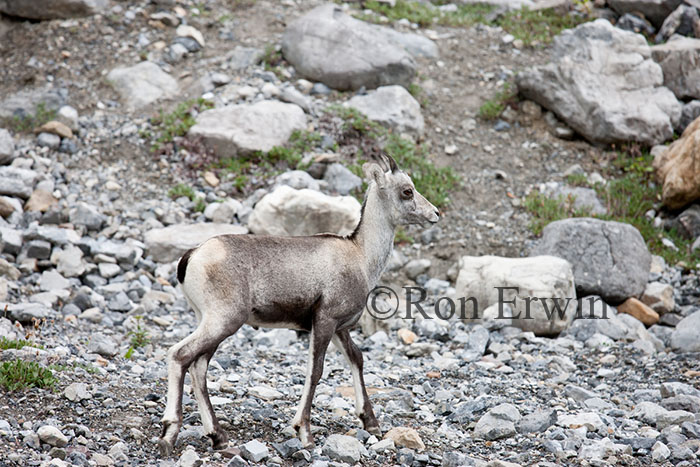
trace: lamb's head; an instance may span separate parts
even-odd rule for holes
[[[384,209],[393,225],[422,224],[435,224],[440,218],[439,210],[417,191],[409,175],[400,170],[394,159],[386,153],[363,165],[363,171],[367,180],[376,184],[378,194]]]

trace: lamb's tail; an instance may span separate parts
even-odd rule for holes
[[[177,269],[177,278],[181,285],[183,284],[186,276],[186,272],[188,263],[191,255],[195,249],[194,248],[189,250],[183,255],[178,264]]]

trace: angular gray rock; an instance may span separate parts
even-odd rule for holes
[[[295,130],[304,130],[306,126],[306,117],[303,110],[298,105],[269,100],[265,100],[252,104],[231,105],[216,109],[207,110],[197,116],[195,125],[190,128],[189,135],[193,137],[202,137],[206,145],[210,148],[220,157],[233,157],[239,154],[246,154],[256,151],[268,151],[274,147],[284,145]]]
[[[66,387],[63,393],[66,398],[71,401],[76,402],[92,398],[92,394],[87,390],[87,384],[80,382],[72,383]]]
[[[257,440],[251,440],[240,447],[242,456],[252,462],[260,462],[269,456],[269,451],[266,445]]]
[[[684,104],[682,109],[681,118],[677,127],[676,126],[676,130],[679,134],[697,118],[700,117],[700,100],[696,99]]]
[[[109,0],[4,0],[0,0],[0,12],[17,17],[38,20],[43,20],[80,17],[89,16],[105,11],[109,5]]]
[[[403,86],[394,85],[380,87],[363,95],[356,95],[344,104],[348,107],[355,108],[370,119],[379,123],[400,133],[409,133],[421,137],[424,131],[424,122],[420,105],[410,93]]]
[[[550,196],[555,199],[562,198],[566,203],[569,199],[573,199],[573,203],[572,207],[577,210],[584,210],[589,212],[594,215],[603,215],[607,213],[606,209],[598,198],[596,191],[590,188],[578,187],[571,187],[559,184],[557,184],[556,188],[553,189]]]
[[[256,204],[254,210],[249,219],[248,226],[252,233],[267,235],[313,235],[319,233],[333,233],[341,235],[346,235],[352,232],[360,220],[361,204],[352,196],[329,196],[319,192],[307,189],[297,190],[285,185],[276,188],[273,192],[266,195]]]
[[[556,411],[552,409],[546,410],[538,410],[521,418],[516,426],[518,433],[536,433],[545,431],[557,422],[557,415]]]
[[[328,437],[325,442],[322,449],[322,453],[334,460],[351,464],[359,462],[363,454],[367,452],[358,439],[345,435],[333,434]]]
[[[102,226],[105,220],[105,216],[92,206],[89,205],[83,202],[79,202],[75,207],[70,210],[69,215],[69,219],[72,224],[84,226],[88,230],[99,230]]]
[[[3,128],[0,128],[0,165],[9,164],[14,159],[15,155],[15,146],[14,141],[9,131]]]
[[[516,80],[520,93],[552,111],[568,125],[591,142],[600,143],[612,143],[628,141],[642,142],[649,145],[658,144],[672,137],[674,127],[680,119],[681,105],[670,90],[663,86],[663,73],[661,67],[651,59],[651,51],[643,36],[613,27],[607,20],[599,19],[562,32],[555,37],[550,63],[525,70],[517,75]]]
[[[464,256],[459,261],[458,266],[459,272],[455,286],[458,297],[473,297],[476,301],[478,316],[483,317],[487,308],[500,302],[504,304],[502,317],[506,317],[505,308],[511,307],[513,316],[512,325],[539,335],[555,335],[566,329],[576,315],[577,302],[572,269],[568,261],[552,256],[542,256],[527,258],[505,258],[493,256],[472,257]],[[472,317],[473,304],[467,300],[464,305],[466,318]],[[541,300],[532,297],[546,299]]]
[[[663,68],[664,85],[670,89],[679,99],[700,98],[700,39],[682,37],[651,48],[653,59]]]
[[[115,340],[111,337],[99,332],[91,335],[87,348],[89,352],[98,354],[105,357],[112,357],[118,353],[118,346]]]
[[[68,443],[68,438],[57,428],[53,426],[49,425],[45,425],[40,427],[37,431],[38,436],[41,441],[51,446],[60,447],[65,447]]]
[[[432,41],[414,34],[400,33],[381,26],[373,25],[356,19],[344,13],[336,4],[326,4],[316,8],[289,24],[285,30],[282,40],[282,49],[284,56],[295,68],[298,73],[309,79],[320,81],[333,88],[341,90],[353,90],[365,87],[370,89],[385,85],[397,84],[408,86],[416,73],[416,65],[411,55],[437,55],[436,48]]]
[[[516,434],[515,423],[520,422],[521,416],[517,408],[511,404],[505,403],[497,406],[491,409],[484,415],[479,420],[474,428],[474,437],[486,440],[495,440],[510,437]]]
[[[174,97],[178,90],[178,83],[173,77],[161,69],[157,64],[148,61],[144,61],[130,67],[115,68],[109,72],[106,79],[120,95],[128,109],[138,109],[148,105],[162,98]]]
[[[176,260],[188,250],[197,246],[210,238],[218,235],[233,234],[248,234],[248,229],[239,225],[208,223],[198,224],[177,224],[162,228],[150,230],[144,236],[147,254],[151,255],[154,261],[166,263]]]
[[[681,4],[683,0],[608,0],[608,5],[619,14],[641,12],[657,28],[661,26],[665,18],[675,9]]]
[[[657,43],[670,39],[675,35],[697,37],[700,33],[700,16],[696,7],[691,5],[681,4],[671,13],[665,19],[655,39]]]
[[[692,314],[682,319],[677,325],[671,336],[671,347],[676,350],[683,352],[700,352],[700,311],[697,311]]]
[[[641,295],[645,288],[651,263],[651,256],[641,235],[637,229],[629,224],[588,218],[572,218],[553,222],[545,227],[541,239],[532,251],[531,256],[550,255],[566,259],[572,264],[576,290],[581,295],[599,295],[608,303],[617,304],[629,298]]]
[[[34,184],[40,174],[32,170],[19,168],[10,166],[0,166],[0,195],[7,195],[26,199],[30,197],[33,191]]]
[[[324,179],[328,183],[330,188],[341,195],[348,195],[353,190],[362,186],[362,179],[353,173],[343,165],[339,163],[333,163],[325,170]]]

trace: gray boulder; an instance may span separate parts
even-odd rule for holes
[[[120,95],[129,109],[138,109],[148,105],[162,98],[174,97],[178,90],[177,81],[170,75],[164,71],[156,64],[149,61],[145,61],[133,66],[113,69],[107,76],[108,81]]]
[[[521,94],[552,111],[568,125],[588,140],[595,143],[612,143],[628,141],[636,141],[651,145],[660,143],[672,137],[674,125],[678,123],[681,113],[681,105],[670,90],[663,86],[663,73],[661,67],[651,59],[651,51],[643,36],[613,27],[607,20],[599,19],[562,32],[555,37],[550,63],[525,70],[515,78]]]
[[[34,185],[38,177],[38,173],[32,170],[19,168],[10,166],[0,166],[0,195],[6,195],[26,199],[30,197],[33,191]]]
[[[145,235],[145,242],[147,253],[151,255],[154,261],[161,262],[170,262],[177,259],[188,250],[195,247],[214,236],[228,234],[244,234],[249,233],[247,229],[239,225],[208,223],[200,223],[198,224],[177,224],[162,228],[150,230]]]
[[[347,195],[353,190],[362,186],[362,179],[353,173],[343,165],[339,163],[333,163],[325,170],[324,179],[332,190],[337,192],[342,195]]]
[[[665,18],[675,9],[681,4],[683,0],[608,0],[608,5],[619,14],[641,12],[657,28],[661,26]]]
[[[15,148],[14,141],[10,133],[4,128],[0,128],[0,165],[9,164],[14,159],[15,155]]]
[[[53,88],[49,86],[24,89],[6,97],[0,103],[0,119],[11,119],[15,117],[26,117],[36,114],[38,106],[43,106],[45,110],[58,110],[65,103],[68,94],[66,89],[62,88]]]
[[[380,87],[363,95],[357,95],[345,103],[344,106],[355,108],[370,119],[399,132],[411,133],[419,137],[423,135],[425,125],[420,105],[404,87],[396,85]]]
[[[700,19],[697,8],[689,5],[681,4],[670,14],[665,19],[655,39],[657,43],[670,39],[673,35],[692,36],[698,37],[700,34]]]
[[[428,39],[414,34],[401,33],[388,28],[363,22],[343,13],[337,5],[327,4],[315,8],[287,26],[282,39],[282,51],[285,57],[295,68],[298,73],[309,79],[320,81],[333,88],[341,90],[354,90],[362,87],[373,88],[385,85],[397,84],[407,86],[416,74],[416,65],[412,56],[437,56],[436,45]]]
[[[269,100],[265,100],[252,104],[229,105],[221,108],[208,110],[198,115],[195,125],[190,128],[189,135],[193,137],[202,137],[205,144],[209,147],[220,157],[233,157],[239,154],[245,154],[257,151],[267,152],[275,146],[284,145],[295,130],[302,130],[306,128],[306,117],[303,110],[298,105]]]
[[[521,416],[518,410],[514,405],[506,403],[498,405],[490,410],[483,416],[479,420],[474,428],[474,437],[486,440],[493,440],[510,437],[516,434],[516,429],[515,424],[520,421]]]
[[[646,284],[651,263],[651,256],[639,231],[629,224],[588,218],[571,218],[550,223],[543,231],[542,239],[531,252],[532,256],[545,255],[557,256],[570,262],[573,267],[576,289],[579,295],[599,295],[607,302],[614,304],[620,303],[630,297],[637,297],[643,293]]]
[[[682,111],[681,118],[678,125],[677,124],[676,131],[681,134],[696,118],[700,117],[700,100],[693,100],[683,105]]]
[[[42,20],[81,17],[93,15],[105,11],[109,5],[108,0],[0,0],[0,12],[13,16],[30,19]]]
[[[686,38],[680,38],[651,48],[653,59],[663,68],[664,83],[679,99],[694,98],[700,98],[700,39]]]
[[[682,352],[700,352],[700,311],[696,311],[696,312],[686,317],[679,322],[671,335],[671,347]]]

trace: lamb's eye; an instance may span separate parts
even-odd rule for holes
[[[402,196],[405,199],[411,199],[413,196],[413,190],[410,188],[408,188],[404,190],[403,189]]]

